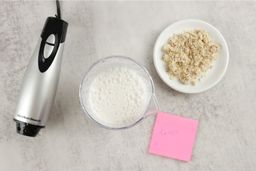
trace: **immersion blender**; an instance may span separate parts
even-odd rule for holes
[[[57,9],[57,15],[54,17],[48,17],[44,25],[40,38],[33,54],[28,65],[24,76],[19,98],[17,106],[16,113],[15,117],[17,133],[27,136],[33,137],[37,135],[41,128],[45,127],[46,122],[51,109],[52,104],[54,101],[59,79],[61,65],[62,55],[68,24],[68,23],[61,19],[60,7],[59,0],[56,1]]]

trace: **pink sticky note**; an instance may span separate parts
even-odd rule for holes
[[[192,153],[193,145],[195,141],[196,132],[197,132],[198,121],[178,116],[168,113],[159,112],[155,121],[155,123],[149,148],[150,153],[159,155],[180,160],[186,161],[190,161]]]

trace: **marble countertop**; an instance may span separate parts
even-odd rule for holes
[[[60,83],[55,103],[46,127],[37,138],[29,138],[16,134],[13,118],[23,74],[38,39],[46,17],[55,14],[55,3],[51,1],[44,2],[36,1],[0,1],[0,102],[0,171],[32,170],[45,171],[123,170],[138,170],[207,171],[239,171],[243,170],[252,171],[256,170],[256,99],[256,49],[255,45],[256,35],[256,2],[98,2],[66,1],[62,3],[63,18],[69,22],[69,28],[64,51]],[[187,163],[148,154],[148,148],[154,117],[148,118],[135,127],[121,131],[111,131],[100,127],[86,117],[80,107],[78,95],[78,87],[83,75],[92,63],[99,59],[114,54],[129,56],[146,66],[153,78],[161,110],[175,113],[182,116],[198,119],[200,123],[196,143],[194,148],[192,161]],[[152,58],[152,49],[157,36],[168,25],[178,20],[188,18],[200,19],[210,23],[218,28],[227,40],[230,51],[230,61],[228,70],[224,78],[217,86],[203,93],[192,95],[181,94],[167,87],[159,78],[154,68]]]

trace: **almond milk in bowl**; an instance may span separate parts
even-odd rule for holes
[[[81,105],[84,111],[90,118],[103,127],[113,129],[119,129],[131,127],[143,119],[147,114],[152,113],[158,109],[154,93],[154,85],[151,77],[146,69],[130,58],[119,56],[112,56],[100,60],[91,66],[91,67],[84,77],[80,86],[79,93]],[[152,108],[152,104],[154,104],[153,110]]]

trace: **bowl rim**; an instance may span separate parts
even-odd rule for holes
[[[136,125],[144,119],[147,115],[148,110],[150,106],[151,102],[155,97],[155,86],[152,78],[147,69],[142,65],[137,62],[133,59],[132,58],[120,55],[111,55],[113,56],[108,56],[100,59],[93,63],[85,73],[82,78],[82,80],[79,86],[79,98],[80,104],[84,113],[86,114],[86,116],[99,125],[104,128],[112,130],[119,130],[126,129],[132,127]],[[147,107],[143,115],[135,122],[129,125],[120,127],[112,127],[105,125],[94,119],[88,111],[83,103],[83,97],[82,93],[83,87],[84,82],[87,77],[92,70],[94,68],[99,64],[108,60],[112,60],[110,59],[120,59],[127,60],[132,62],[142,69],[146,74],[150,82],[152,91],[150,97],[150,99],[147,105]],[[156,104],[156,107],[158,111],[158,104]]]
[[[169,25],[162,31],[161,31],[156,40],[154,45],[153,52],[153,60],[155,68],[159,76],[164,83],[171,88],[181,93],[192,94],[201,93],[206,91],[212,88],[220,82],[224,76],[227,70],[229,63],[229,49],[226,41],[224,37],[220,31],[217,28],[210,24],[204,21],[197,19],[184,19],[175,22]],[[157,64],[157,57],[157,53],[159,49],[157,46],[160,42],[162,34],[164,33],[171,28],[183,23],[187,23],[188,22],[200,23],[206,25],[214,30],[219,36],[223,43],[224,49],[226,49],[226,55],[225,53],[226,58],[225,67],[224,65],[223,71],[213,83],[206,87],[199,90],[192,90],[194,91],[188,90],[183,90],[176,87],[178,86],[174,86],[167,81],[165,76],[163,76]]]

